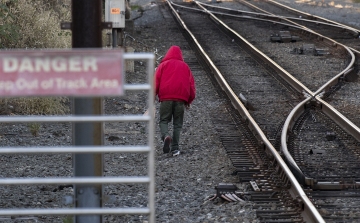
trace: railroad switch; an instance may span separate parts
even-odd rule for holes
[[[215,186],[215,188],[217,192],[217,196],[219,196],[219,198],[222,194],[231,193],[235,193],[235,192],[238,188],[233,184],[223,183],[219,183],[219,185],[217,186]]]
[[[292,36],[290,32],[288,31],[281,31],[278,33],[270,36],[270,41],[273,42],[287,43],[292,42],[301,41],[301,38],[297,36]]]
[[[233,202],[242,202],[244,203],[245,201],[236,195],[236,191],[238,188],[233,184],[223,183],[219,183],[219,185],[217,186],[215,186],[216,192],[216,194],[212,196],[209,200],[213,200],[216,198],[221,198],[226,201]]]
[[[322,49],[316,48],[314,52],[314,55],[317,56],[329,55],[330,54],[327,49]]]
[[[290,52],[296,54],[302,54],[307,55],[311,54],[315,56],[321,56],[331,54],[328,51],[328,49],[324,49],[316,48],[314,44],[303,44],[302,47],[293,49],[294,50]]]
[[[260,189],[255,181],[250,181],[250,183],[254,191],[260,191]]]

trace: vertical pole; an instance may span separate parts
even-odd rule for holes
[[[118,45],[117,40],[118,40],[117,33],[118,35],[117,30],[118,29],[114,28],[112,30],[112,46],[114,50]]]
[[[113,28],[112,31],[112,45],[113,49],[117,48],[118,46],[122,47],[123,45],[123,32],[121,28]]]
[[[101,0],[72,0],[72,48],[102,48],[101,27]],[[103,145],[103,123],[73,123],[73,145],[78,146]],[[74,173],[75,177],[87,177],[102,176],[103,172],[103,155],[101,154],[74,154],[73,159]],[[76,208],[97,208],[102,207],[102,184],[98,185],[74,185],[75,203]],[[103,102],[102,98],[73,98],[73,115],[99,115],[103,113]],[[77,223],[102,223],[102,215],[77,215],[75,221]]]
[[[149,74],[148,79],[148,80],[151,85],[151,89],[149,93],[148,106],[149,115],[152,117],[149,123],[149,132],[148,143],[151,149],[149,153],[148,161],[149,171],[148,169],[148,174],[150,179],[149,192],[149,205],[148,205],[150,210],[149,223],[155,223],[155,177],[156,179],[155,172],[155,150],[154,143],[155,133],[154,135],[155,130],[154,128],[155,122],[154,118],[155,114],[153,114],[155,106],[154,103],[155,94],[154,91],[154,70],[155,70],[154,66],[155,62],[154,59],[148,61],[147,70],[147,74]]]

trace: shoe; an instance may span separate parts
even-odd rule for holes
[[[172,150],[172,155],[175,156],[181,155],[180,154],[180,150],[174,150],[173,152]]]
[[[172,140],[170,136],[166,136],[168,137],[165,137],[164,141],[163,152],[165,153],[169,153],[170,151],[170,145]]]

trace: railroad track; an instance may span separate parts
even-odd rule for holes
[[[188,5],[168,2],[169,8],[173,9],[174,16],[180,23],[203,61],[209,66],[214,79],[220,84],[222,93],[228,95],[230,107],[220,109],[214,122],[219,128],[223,144],[237,170],[240,180],[250,181],[254,191],[243,194],[256,203],[258,217],[264,222],[279,221],[304,222],[322,221],[337,222],[343,219],[358,219],[356,212],[357,199],[353,198],[353,204],[339,212],[340,204],[327,205],[333,197],[326,200],[333,189],[345,189],[344,198],[350,194],[357,194],[356,174],[358,167],[358,128],[325,101],[330,101],[341,87],[351,84],[356,78],[357,66],[356,51],[332,39],[350,39],[350,37],[342,38],[342,32],[328,37],[302,25],[293,22],[285,23],[289,19],[280,18],[256,19],[261,16],[247,16],[224,13],[224,7],[220,12],[210,11],[205,8],[216,8],[197,2]],[[321,55],[301,55],[290,53],[294,46],[308,45],[326,47],[328,53]],[[300,37],[293,41],[279,43],[273,48],[274,44],[269,41],[272,32],[279,33],[285,30]],[[280,155],[284,158],[312,201],[302,197],[303,191],[284,166]],[[321,29],[325,34],[340,27],[332,25]],[[220,118],[223,111],[229,111],[231,116]],[[356,36],[356,30],[351,30],[351,34]],[[300,60],[303,66],[295,66]],[[317,210],[312,206],[317,204]],[[286,48],[288,54],[283,53]]]
[[[296,21],[296,23],[304,25],[309,28],[315,30],[322,34],[338,41],[350,47],[354,47],[354,50],[359,51],[360,47],[358,39],[360,35],[360,29],[359,29],[327,19],[319,16],[309,14],[284,5],[272,0],[267,0],[265,1],[261,1],[261,5],[260,3],[255,1],[250,4],[254,10],[259,10],[263,12],[272,14],[276,12],[277,15],[287,16],[288,19],[292,21]],[[240,0],[241,3],[248,4],[246,1]],[[255,5],[259,6],[257,9]]]
[[[333,172],[326,169],[328,175],[317,172],[318,162],[325,159],[324,152],[318,148],[302,150],[306,137],[312,136],[308,129],[314,129],[316,138],[307,139],[319,148],[332,147],[331,156],[336,156],[337,146],[347,152],[339,156],[339,161],[347,160],[345,155],[357,154],[359,129],[339,114],[328,104],[341,101],[335,97],[339,91],[353,87],[357,82],[344,82],[352,76],[356,78],[357,66],[353,51],[338,44],[333,45],[330,38],[314,38],[315,34],[306,29],[298,31],[301,27],[280,17],[259,15],[240,17],[235,14],[230,16],[216,12],[205,12],[205,4],[185,5],[199,10],[194,12],[166,1],[166,7],[174,9],[172,12],[189,40],[202,65],[214,82],[218,85],[217,94],[223,96],[225,102],[220,105],[212,120],[217,129],[225,149],[235,168],[234,172],[241,182],[248,183],[248,190],[236,194],[240,197],[253,203],[259,222],[325,222],[358,220],[358,185],[355,171],[347,179],[333,178]],[[290,65],[285,64],[287,57],[299,57],[299,55],[289,53],[297,43],[270,43],[269,38],[272,34],[280,32],[284,27],[301,36],[302,40],[297,47],[306,41],[319,40],[316,43],[335,48],[332,54],[312,58],[302,63],[307,64],[316,59],[327,58],[332,62],[325,73],[317,73],[322,77],[311,81],[300,78],[312,71],[301,73]],[[240,30],[234,30],[242,21],[246,25],[250,20],[257,30],[242,33],[245,38],[237,34]],[[142,198],[139,204],[145,207],[146,195],[132,191],[128,194],[124,193],[127,197]],[[40,190],[53,196],[49,191],[57,192],[61,188],[41,187]],[[124,162],[123,157],[109,157],[113,164]],[[131,167],[139,165],[145,159],[136,156]],[[199,70],[198,61],[190,61],[191,70]],[[110,177],[129,170],[115,170],[119,172],[105,171]],[[340,168],[344,172],[353,170],[342,167],[347,163],[343,162],[334,168]],[[129,200],[123,199],[113,203],[128,205]],[[287,49],[288,55],[281,57],[279,49]],[[19,177],[30,169],[18,169]],[[142,126],[137,124],[135,130],[139,132],[143,131]],[[120,189],[112,186],[106,189],[111,192]],[[270,32],[263,34],[261,30],[270,30],[268,23],[272,23]],[[112,141],[109,136],[109,144],[116,143],[121,144],[126,138],[119,142]],[[11,203],[12,197],[8,195],[4,203]],[[299,160],[312,165],[304,168]],[[220,27],[222,21],[226,21],[229,27]],[[353,157],[351,164],[356,167],[357,158]],[[31,202],[32,198],[27,192],[23,192]],[[262,41],[253,37],[262,34]],[[170,201],[176,203],[177,197],[172,197]],[[347,190],[334,192],[327,189]],[[62,169],[68,176],[71,171]],[[40,191],[33,191],[35,198]],[[120,191],[125,192],[126,187],[121,187]],[[71,194],[71,188],[64,187],[68,189],[67,193]],[[166,200],[162,205],[170,205]],[[12,195],[10,188],[6,193]],[[201,45],[194,43],[195,38]],[[183,48],[185,53],[191,50]],[[119,127],[110,125],[110,129]],[[187,198],[181,193],[181,199]],[[300,73],[295,79],[295,73]],[[355,95],[350,100],[356,100]],[[65,160],[70,161],[69,155]],[[337,48],[342,49],[339,54]],[[115,205],[110,202],[109,207]],[[201,25],[201,30],[196,29]],[[331,165],[331,160],[326,160]],[[62,140],[67,143],[71,141]]]

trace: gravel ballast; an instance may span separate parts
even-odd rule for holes
[[[240,183],[236,176],[231,175],[234,170],[225,152],[212,122],[212,115],[221,104],[226,103],[215,93],[215,89],[204,70],[194,70],[197,93],[196,98],[190,110],[186,111],[180,147],[182,153],[177,158],[162,153],[162,144],[157,124],[159,115],[155,112],[156,188],[156,222],[258,222],[251,202],[241,203],[231,203],[220,200],[210,201],[207,199],[216,192],[214,188],[220,183],[234,183],[242,191],[248,190],[247,185]],[[142,6],[143,12],[133,11],[134,32],[129,34],[132,38],[127,38],[127,46],[133,47],[136,52],[156,52],[158,59],[164,55],[171,45],[181,45],[185,60],[196,57],[180,33],[173,18],[162,12],[157,4],[148,0],[130,0],[131,6]],[[0,177],[69,177],[73,175],[72,154],[52,155],[42,154],[40,155],[1,155],[0,160],[3,166]],[[64,198],[74,194],[71,185],[10,186],[0,186],[1,197],[0,202],[1,208],[67,208],[72,206],[63,202]],[[39,136],[34,137],[26,125],[0,124],[0,145],[4,147],[71,146],[71,126],[68,122],[60,124],[41,124]],[[307,4],[292,0],[280,0],[280,2],[304,11],[318,13],[323,16],[333,16],[335,20],[359,27],[360,4],[348,1],[344,2],[323,1],[327,4],[319,5],[322,1],[313,1],[319,4]],[[147,155],[128,153],[104,154],[104,176],[147,176]],[[146,207],[148,196],[147,185],[114,185],[104,185],[104,207]],[[125,123],[113,122],[105,124],[105,145],[143,145],[147,143],[147,126],[143,123]],[[123,98],[105,98],[105,113],[115,115],[144,113],[146,109],[147,96],[145,92],[127,92]],[[126,83],[146,83],[146,66],[141,62],[135,60],[133,72],[126,72]],[[39,216],[35,217],[26,217],[22,221],[18,218],[0,217],[0,222],[66,222],[67,216]],[[147,216],[134,215],[124,216],[104,216],[105,222],[148,222]],[[337,4],[345,6],[341,8]],[[157,109],[160,103],[156,103]]]

